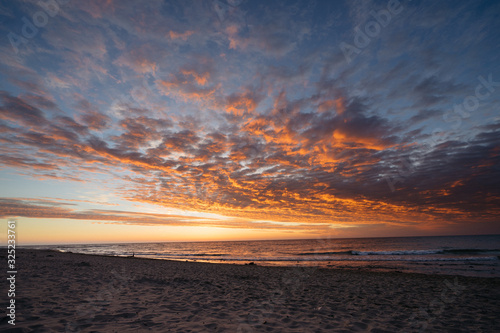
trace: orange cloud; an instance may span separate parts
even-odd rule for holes
[[[189,37],[194,34],[194,31],[191,31],[189,30],[182,33],[179,33],[174,31],[170,31],[169,34],[170,38],[173,39],[178,39],[187,40],[188,38]]]
[[[181,73],[184,75],[192,75],[197,83],[198,84],[203,86],[204,85],[205,85],[210,77],[210,73],[209,72],[199,73],[193,70],[181,70]]]
[[[165,53],[165,50],[158,50],[158,48],[152,45],[148,44],[143,44],[135,46],[133,49],[132,47],[127,53],[122,54],[114,63],[120,66],[126,66],[134,70],[135,72],[144,74],[147,73],[151,73],[155,74],[158,68],[157,64],[154,57]]]
[[[399,228],[407,226],[429,230],[440,221],[459,223],[479,217],[483,220],[491,220],[500,214],[499,209],[494,207],[499,198],[492,189],[489,193],[481,193],[480,204],[471,208],[451,201],[460,191],[467,192],[473,180],[483,177],[495,165],[477,158],[475,166],[468,166],[468,179],[449,178],[440,186],[429,185],[412,193],[410,186],[419,187],[416,181],[393,196],[383,178],[387,160],[393,150],[380,150],[392,144],[383,140],[387,131],[386,123],[378,117],[366,117],[347,108],[340,115],[330,110],[314,114],[300,111],[304,101],[289,101],[283,92],[276,97],[269,113],[255,113],[260,97],[249,88],[227,96],[211,87],[199,87],[194,75],[179,72],[158,84],[175,97],[198,98],[229,108],[227,127],[215,127],[211,124],[198,123],[190,117],[171,119],[133,114],[118,121],[105,116],[93,105],[78,97],[77,114],[74,120],[64,116],[46,119],[45,113],[32,105],[41,101],[33,100],[29,103],[21,98],[2,93],[1,115],[10,123],[0,135],[5,144],[16,142],[16,148],[3,149],[1,163],[40,178],[75,180],[73,174],[84,180],[88,172],[125,172],[127,176],[115,176],[120,185],[117,195],[123,199],[160,205],[188,211],[219,214],[229,219],[185,221],[181,218],[147,215],[123,217],[121,213],[83,212],[55,207],[52,213],[41,204],[35,204],[28,216],[103,220],[119,223],[188,223],[198,225],[213,225],[230,227],[238,225],[252,226],[252,221],[313,224],[319,223],[355,226],[382,223]],[[19,206],[8,203],[4,214],[22,214]],[[20,157],[21,150],[34,152],[29,159]],[[101,128],[104,137],[99,138],[89,130]],[[242,122],[232,122],[231,115],[241,115]],[[405,150],[414,149],[414,145],[405,144],[397,149]],[[113,133],[104,131],[113,124]],[[469,170],[479,173],[475,179]],[[485,157],[492,153],[485,150]],[[314,108],[316,100],[310,104]]]
[[[249,112],[253,112],[257,107],[258,103],[258,99],[249,91],[238,94],[233,94],[226,98],[226,104],[225,108],[226,112],[239,116]]]
[[[239,28],[235,25],[231,25],[226,28],[226,32],[228,36],[229,42],[230,40],[229,48],[231,49],[235,49],[240,48],[244,49],[248,46],[248,41],[238,37],[238,32]]]
[[[198,88],[189,84],[176,81],[158,80],[156,82],[161,90],[164,94],[173,96],[185,101],[191,101],[206,102],[213,99],[214,95],[217,90],[217,87],[207,88]]]
[[[344,98],[340,97],[336,99],[330,99],[320,103],[318,107],[318,112],[322,112],[329,111],[335,108],[336,112],[336,113],[340,115],[344,113],[345,109],[345,103]]]

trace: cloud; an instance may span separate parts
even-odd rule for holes
[[[4,155],[4,156],[0,155],[0,158],[2,158],[2,164],[9,167],[16,168],[22,168],[38,170],[49,170],[58,169],[57,165],[53,164],[44,163],[40,163],[35,159],[19,157],[12,156],[12,155],[8,156]]]
[[[211,60],[204,58],[198,58],[196,63],[190,63],[181,67],[177,73],[170,73],[166,79],[160,79],[156,81],[157,86],[160,91],[166,95],[185,101],[194,100],[200,102],[212,101],[218,88],[215,84],[210,84],[209,80],[214,74],[214,68]]]
[[[77,102],[75,107],[80,111],[79,116],[82,123],[90,129],[99,131],[105,128],[110,120],[110,117],[99,111],[96,106],[92,105],[89,101],[82,99]]]
[[[437,109],[422,109],[415,115],[411,117],[409,121],[413,124],[435,117],[442,115],[442,111]]]
[[[250,113],[254,112],[262,98],[258,92],[254,90],[248,88],[243,92],[237,93],[233,93],[226,97],[225,102],[225,108],[226,112],[231,113],[237,116],[241,116],[245,113]]]
[[[148,213],[128,211],[95,209],[83,210],[78,210],[74,203],[63,202],[58,199],[40,199],[18,198],[0,198],[0,218],[13,218],[17,217],[34,218],[69,219],[92,221],[95,223],[101,223],[127,225],[132,225],[155,226],[161,225],[170,226],[212,226],[228,228],[247,228],[259,230],[267,229],[276,230],[303,230],[310,233],[315,232],[320,232],[329,229],[329,224],[316,224],[312,225],[296,224],[291,227],[290,224],[283,224],[266,221],[254,221],[246,219],[240,219],[236,218],[230,219],[225,218],[221,219],[212,217],[201,217],[186,215],[152,213]]]
[[[43,111],[33,106],[21,99],[17,97],[11,95],[7,92],[3,91],[0,91],[0,99],[3,105],[0,108],[0,115],[1,119],[10,121],[14,122],[18,122],[27,126],[34,125],[38,125],[47,123],[45,116]]]
[[[123,53],[119,58],[114,61],[115,65],[127,67],[133,70],[134,72],[143,74],[148,73],[155,73],[158,69],[158,61],[167,56],[169,52],[163,48],[157,46],[151,43],[142,43],[144,44],[136,45],[132,46],[128,51]]]
[[[439,223],[462,225],[468,221],[493,221],[499,217],[498,204],[498,102],[492,93],[469,118],[460,118],[460,128],[452,128],[441,116],[475,92],[478,75],[498,77],[493,70],[496,40],[493,4],[460,3],[452,8],[446,3],[412,3],[366,46],[352,64],[347,64],[337,45],[352,38],[355,27],[371,19],[370,10],[379,10],[377,4],[356,2],[329,4],[321,2],[229,4],[224,16],[210,2],[187,6],[183,1],[152,1],[136,6],[123,1],[91,2],[87,5],[79,3],[66,8],[30,41],[30,49],[17,59],[6,44],[0,50],[10,50],[0,61],[4,78],[0,100],[0,150],[2,167],[38,179],[98,182],[108,177],[107,188],[121,198],[192,211],[220,214],[232,220],[227,226],[253,226],[250,221],[269,221],[259,227],[273,227],[271,222],[334,223],[371,228],[378,223],[399,228],[431,228]],[[71,208],[17,200],[0,204],[19,215],[23,206],[35,216],[74,218],[130,223],[186,223],[183,217],[128,214],[123,212],[81,211]],[[7,17],[4,30],[17,28],[16,17]],[[208,225],[224,225],[228,219],[203,221]],[[473,16],[482,17],[486,22],[473,21]],[[36,8],[36,3],[28,3],[27,8]]]
[[[169,34],[170,38],[173,39],[181,39],[185,41],[186,40],[192,35],[196,32],[190,30],[180,33],[174,31],[170,31]]]
[[[165,132],[168,128],[172,126],[171,122],[165,119],[156,119],[144,116],[140,116],[135,118],[126,118],[121,120],[119,124],[125,131],[120,136],[113,137],[113,141],[117,142],[119,146],[125,149],[132,149],[134,150],[142,147],[151,148],[155,148],[155,141],[161,141],[162,137],[162,132]]]

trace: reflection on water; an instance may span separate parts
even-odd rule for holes
[[[208,242],[149,243],[117,244],[77,245],[41,246],[35,247],[90,254],[99,254],[119,256],[131,256],[158,259],[181,260],[223,263],[242,263],[255,262],[261,265],[295,266],[299,265],[316,266],[333,269],[342,268],[413,272],[432,274],[453,274],[473,276],[500,277],[500,235],[486,235],[482,236],[411,237],[397,238],[322,239],[267,241]]]

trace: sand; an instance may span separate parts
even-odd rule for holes
[[[183,262],[85,255],[36,250],[18,250],[16,286],[16,324],[14,332],[290,332],[500,332],[500,279],[400,273],[391,273],[291,267],[266,267],[255,265],[233,265]],[[0,332],[14,327],[7,323],[8,317],[4,317],[0,323]],[[6,278],[1,290],[7,290]],[[7,305],[6,294],[2,305]]]

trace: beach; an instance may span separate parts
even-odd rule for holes
[[[311,267],[268,267],[252,264],[241,265],[205,263],[77,254],[43,250],[23,249],[16,252],[16,264],[15,327],[8,323],[9,318],[4,315],[0,325],[0,330],[13,329],[12,332],[262,332],[493,332],[500,330],[500,278],[488,278],[356,270],[322,269]],[[3,278],[2,290],[8,290],[7,280]]]

